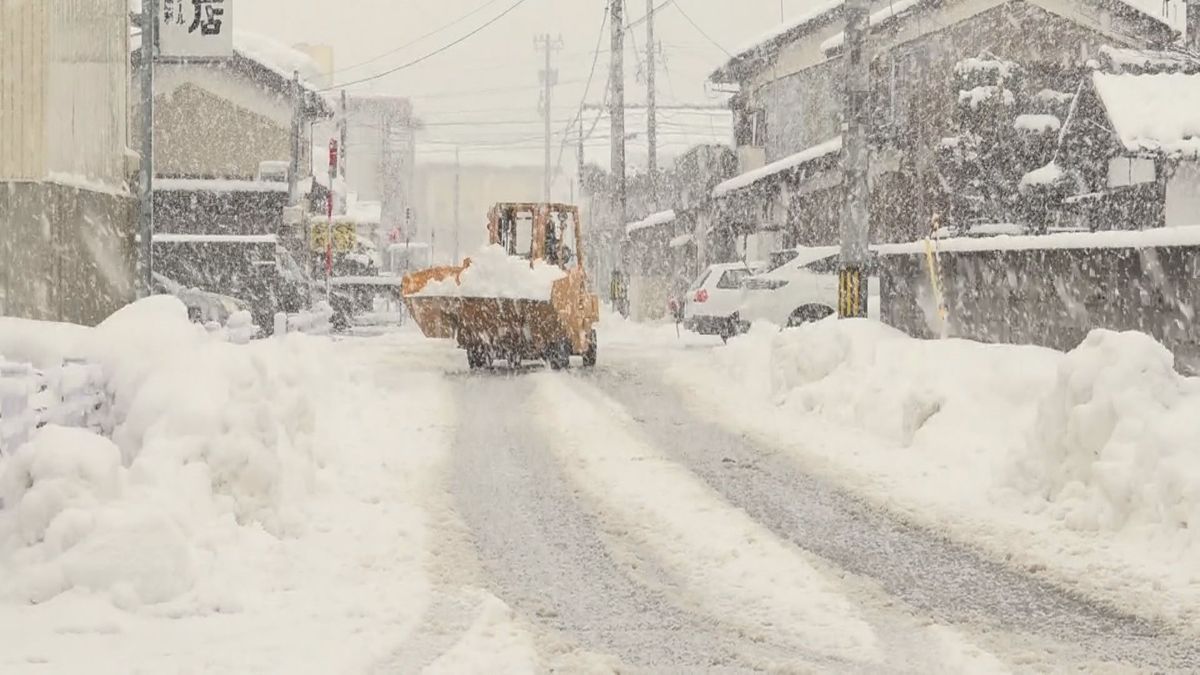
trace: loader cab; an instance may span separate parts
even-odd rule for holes
[[[558,204],[528,204],[501,204],[494,207],[489,215],[489,228],[491,243],[501,245],[509,255],[532,260],[543,260],[547,263],[569,269],[574,269],[583,263],[579,244],[581,240],[581,224],[578,209],[573,206]]]

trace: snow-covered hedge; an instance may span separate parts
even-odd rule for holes
[[[74,587],[107,593],[124,606],[163,602],[195,590],[209,545],[255,531],[283,536],[299,530],[317,466],[309,386],[322,362],[320,343],[298,335],[241,346],[188,321],[186,307],[174,297],[160,296],[129,305],[92,330],[31,322],[7,322],[0,338],[0,354],[41,364],[61,363],[64,357],[82,358],[101,369],[114,423],[111,440],[90,431],[49,425],[14,454],[0,459],[0,600],[40,603]]]

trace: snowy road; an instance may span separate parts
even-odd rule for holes
[[[435,361],[457,408],[457,435],[443,476],[456,531],[442,536],[460,573],[454,581],[497,598],[528,637],[538,665],[570,671],[622,669],[655,672],[746,672],[769,670],[888,672],[961,672],[1081,669],[1088,672],[1191,671],[1200,663],[1200,651],[1192,640],[1152,622],[1120,613],[993,560],[936,532],[912,526],[805,472],[795,458],[759,445],[695,415],[656,371],[653,352],[613,350],[600,370],[556,374],[536,368],[468,375],[450,353]],[[393,664],[426,665],[439,655],[413,639]],[[460,610],[464,630],[475,612]],[[435,606],[426,619],[448,612]]]

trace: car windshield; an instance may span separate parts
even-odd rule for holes
[[[1181,673],[1200,674],[1200,0],[0,0],[0,675],[280,675]]]

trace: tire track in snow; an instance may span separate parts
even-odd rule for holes
[[[675,605],[657,584],[658,570],[636,555],[618,559],[605,541],[609,536],[566,479],[549,446],[563,440],[556,434],[538,434],[539,420],[554,418],[555,403],[532,397],[535,380],[552,375],[499,372],[477,376],[453,375],[461,409],[450,482],[459,516],[469,526],[487,588],[538,630],[537,639],[542,657],[568,671],[605,670],[664,672],[748,672],[768,668],[788,654],[739,635],[734,629]]]
[[[639,368],[604,369],[584,378],[634,412],[643,433],[711,486],[777,534],[849,572],[873,580],[884,591],[939,623],[970,626],[1003,634],[995,636],[1005,651],[1031,663],[1085,662],[1092,669],[1148,668],[1176,672],[1195,672],[1200,666],[1200,646],[1152,622],[1120,613],[988,559],[943,535],[907,524],[804,472],[795,458],[754,443],[690,412],[674,390]]]
[[[818,652],[841,661],[837,671],[938,672],[1005,672],[1004,665],[948,627],[931,625],[904,613],[859,604],[859,598],[849,596],[836,571],[828,574],[825,563],[814,561],[727,502],[699,478],[657,451],[641,434],[635,421],[621,405],[585,383],[557,377],[538,380],[541,405],[557,410],[554,419],[539,419],[545,433],[574,429],[575,436],[555,445],[578,484],[587,488],[603,510],[626,525],[625,538],[654,553],[678,580],[680,590],[708,612],[742,625],[747,632],[789,642],[796,651]]]

